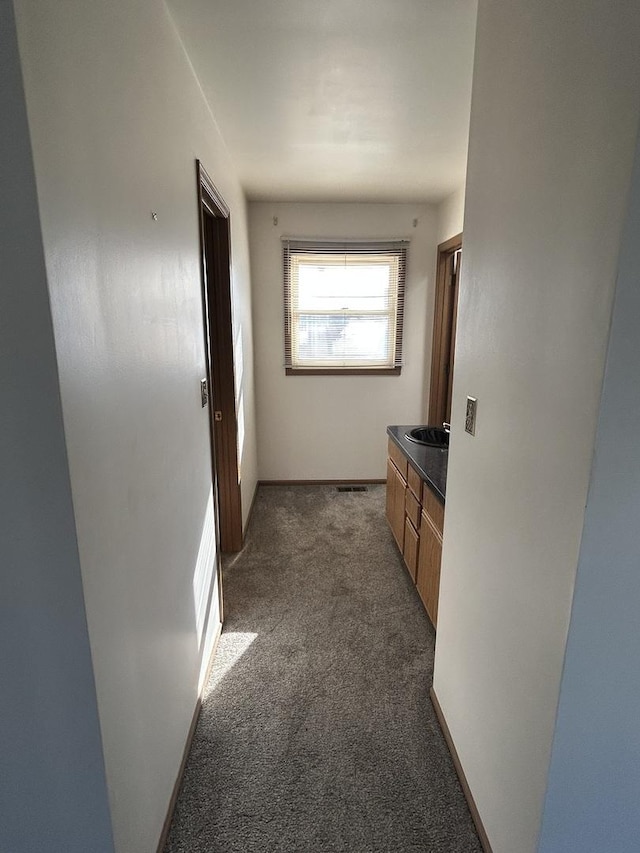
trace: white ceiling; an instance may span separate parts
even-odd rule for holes
[[[228,147],[249,199],[315,201],[437,201],[461,186],[465,172],[477,0],[168,0],[169,8]]]

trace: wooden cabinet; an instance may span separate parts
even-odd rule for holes
[[[423,484],[420,474],[410,465],[408,465],[407,481],[410,490],[414,494],[419,502],[421,499]]]
[[[416,577],[416,587],[432,623],[436,628],[437,620],[441,558],[442,554],[442,535],[436,528],[427,514],[423,511],[420,532],[420,540],[418,561]]]
[[[402,451],[393,441],[389,440],[388,445],[388,458],[392,461],[396,468],[403,478],[406,484],[408,468],[408,462],[407,458]]]
[[[425,482],[423,489],[422,504],[422,509],[430,518],[437,531],[442,535],[444,520],[444,505],[434,494]]]
[[[405,518],[405,526],[403,555],[406,566],[412,579],[415,584],[418,564],[419,536],[410,519],[407,515]]]
[[[390,438],[387,477],[386,512],[390,526],[407,568],[430,618],[435,628],[437,621],[443,524],[444,520],[444,506],[397,445]]]
[[[388,521],[401,553],[403,551],[404,541],[405,519],[405,498],[406,482],[391,460],[389,459],[387,465],[387,478],[386,511]]]
[[[415,529],[418,530],[420,526],[421,505],[419,500],[414,495],[411,490],[407,488],[405,495],[405,512],[407,516],[411,521]]]

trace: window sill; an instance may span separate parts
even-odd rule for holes
[[[356,375],[361,376],[397,376],[401,374],[401,367],[386,368],[382,367],[368,368],[352,368],[346,367],[344,368],[285,368],[285,374],[288,376],[323,376],[327,375],[338,376],[352,376]]]

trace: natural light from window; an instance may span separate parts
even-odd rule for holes
[[[372,263],[359,258],[359,263],[346,265],[332,258],[321,260],[302,257],[297,258],[298,298],[295,311],[297,338],[297,363],[345,363],[352,360],[382,365],[391,363],[395,342],[393,316],[395,312],[395,296],[392,285],[397,258],[378,259]]]
[[[360,249],[352,252],[292,251],[285,269],[285,307],[288,322],[286,348],[287,366],[296,369],[324,368],[339,371],[344,368],[369,369],[393,369],[398,367],[399,345],[398,336],[401,332],[404,254],[397,251],[364,251]]]

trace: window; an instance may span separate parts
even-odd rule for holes
[[[283,240],[285,316],[285,366],[287,374],[364,374],[399,374],[401,367],[403,311],[407,242],[355,242],[343,243],[294,240]]]

